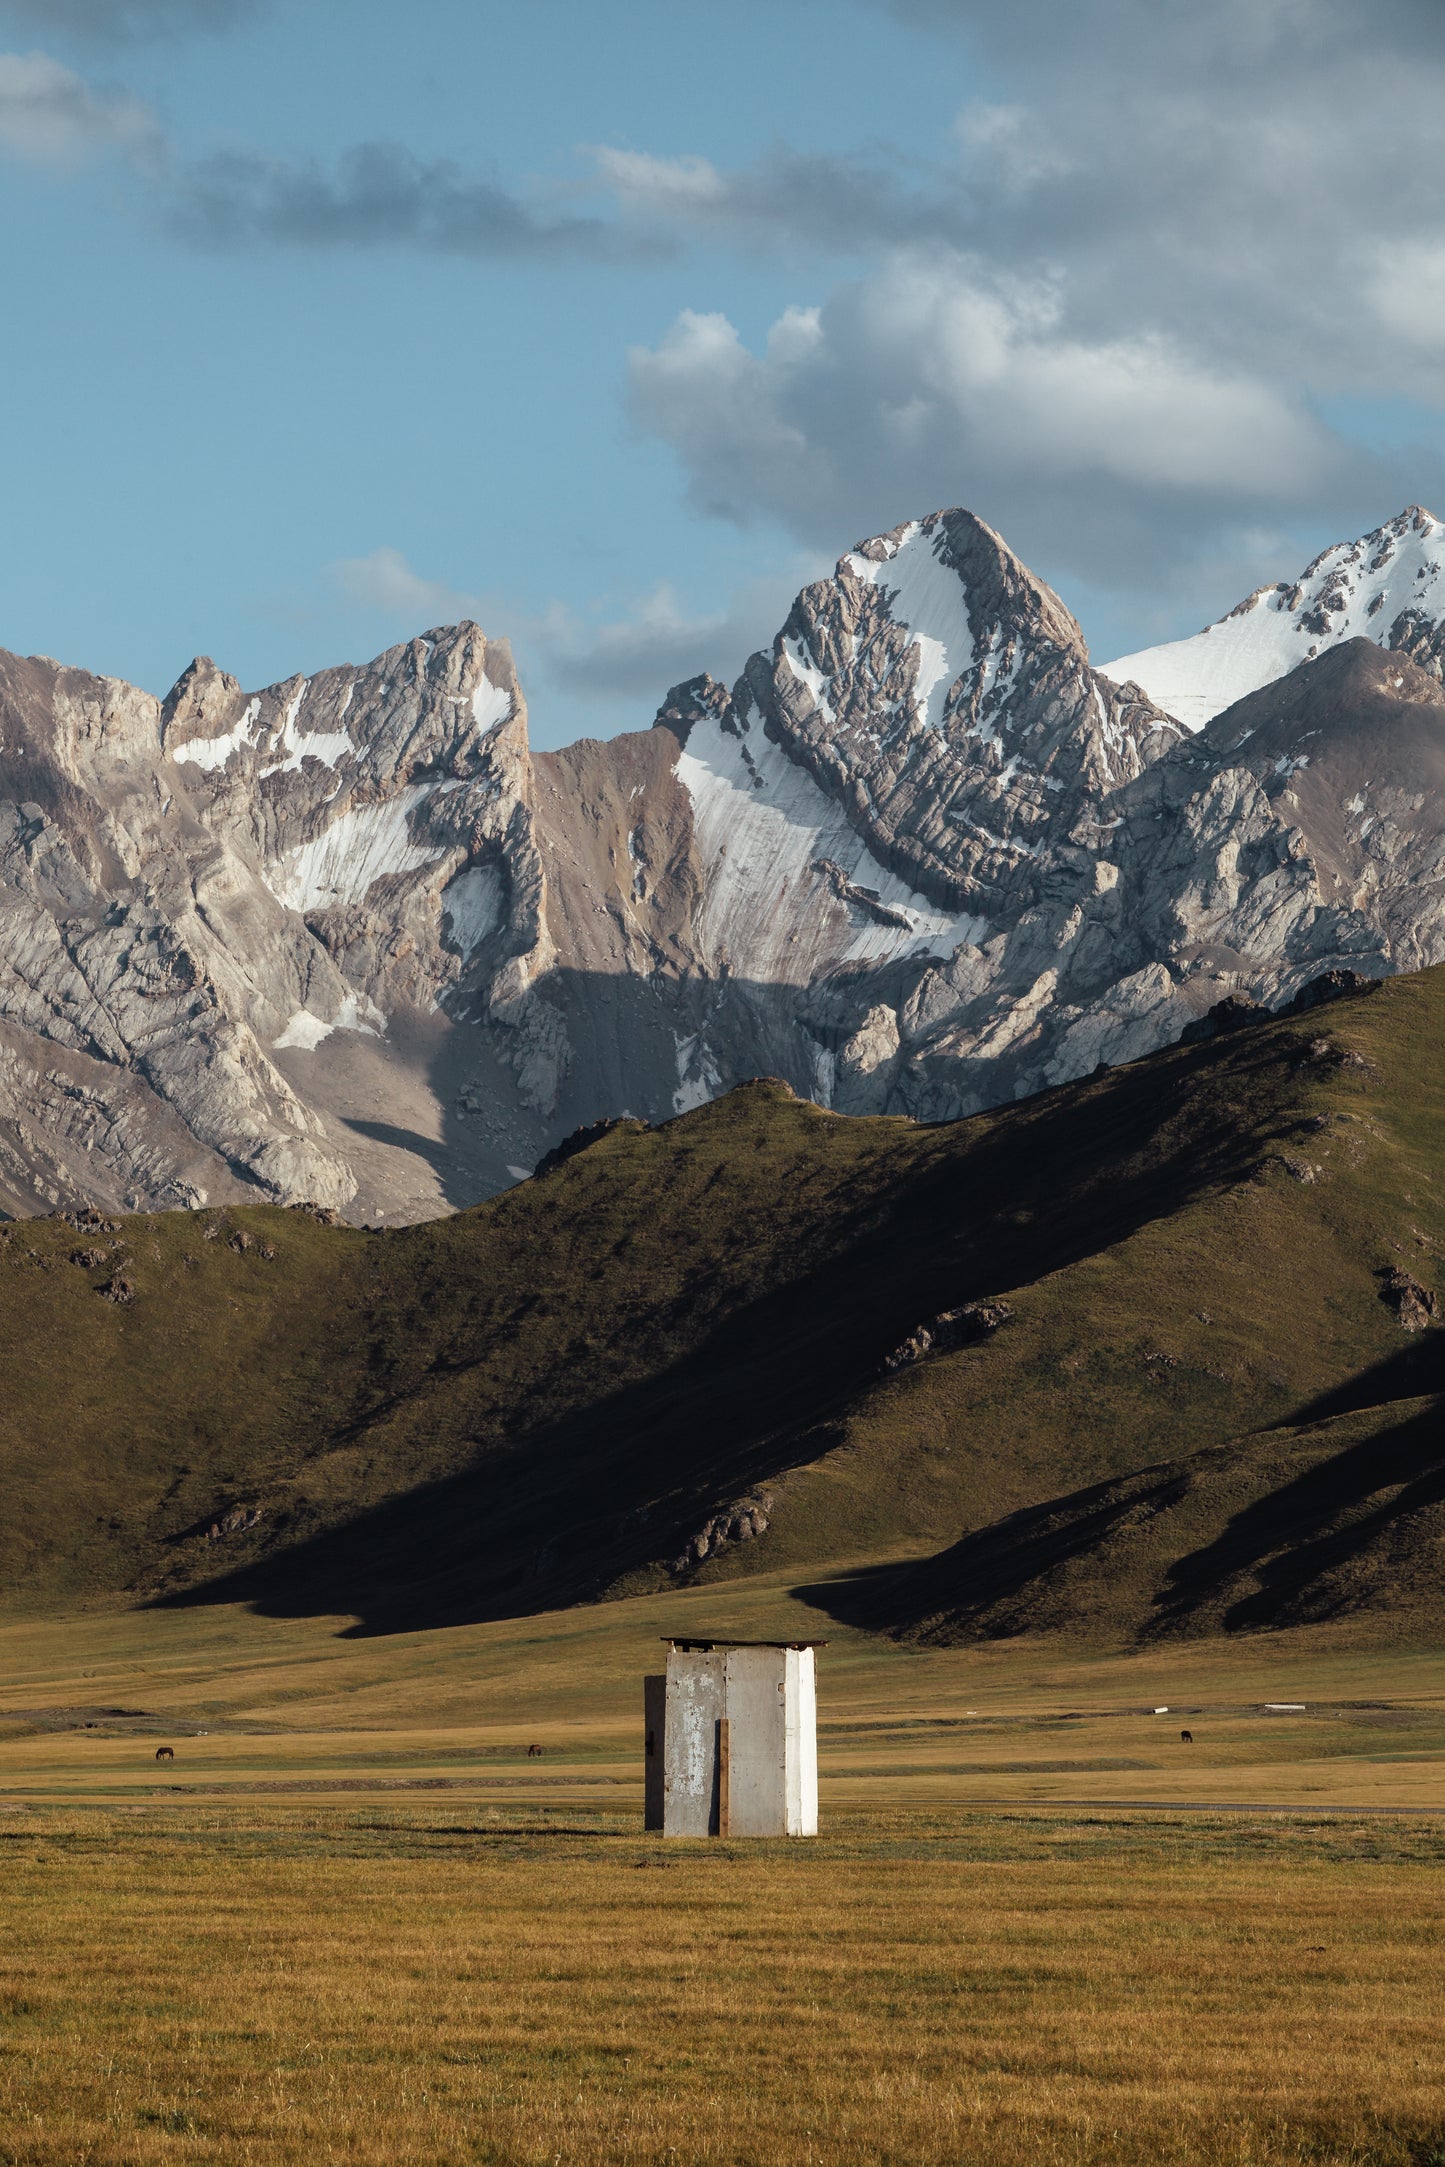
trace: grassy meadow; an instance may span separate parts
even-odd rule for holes
[[[1287,1823],[1088,1814],[834,1813],[828,1835],[806,1845],[668,1846],[642,1840],[636,1814],[451,1811],[199,1812],[154,1819],[48,1811],[5,1839],[0,2158],[31,2163],[192,2161],[503,2162],[858,2162],[1427,2161],[1445,2148],[1445,1979],[1439,1963],[1445,1830],[1396,1820]]]
[[[512,1621],[385,1637],[219,1608],[14,1621],[0,1635],[0,2163],[121,2167],[161,2161],[409,2163],[801,2163],[1384,2162],[1445,2161],[1445,1665],[1425,1650],[1389,1655],[1322,1632],[1099,1654],[1058,1642],[920,1651],[838,1627],[786,1575]],[[665,1843],[641,1830],[639,1680],[667,1631],[828,1637],[820,1657],[821,1837],[805,1844]],[[1264,1715],[1265,1700],[1304,1701],[1303,1714]]]
[[[1445,2167],[1445,1492],[1439,1449],[1445,1334],[1404,1332],[1390,1284],[1442,1289],[1445,971],[1306,1017],[1169,1053],[946,1130],[832,1117],[759,1083],[654,1132],[622,1131],[471,1214],[383,1236],[271,1210],[147,1217],[86,1232],[59,1218],[0,1233],[0,2167],[154,2167],[157,2162],[367,2167],[1145,2167]],[[667,1635],[820,1641],[821,1836],[805,1843],[666,1843],[642,1830],[641,1684]],[[1006,1292],[1008,1328],[894,1372],[883,1359],[923,1317]],[[677,1546],[737,1496],[768,1498],[766,1533],[689,1567]]]

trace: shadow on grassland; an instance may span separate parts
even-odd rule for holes
[[[1272,1432],[1097,1484],[1010,1515],[917,1564],[857,1573],[810,1591],[810,1599],[844,1622],[929,1646],[1047,1631],[1122,1643],[1182,1635],[1268,1631],[1350,1617],[1407,1620],[1413,1633],[1445,1636],[1445,1588],[1437,1563],[1445,1547],[1445,1417],[1437,1399],[1367,1409],[1307,1428]]]
[[[366,1633],[517,1615],[598,1596],[629,1575],[670,1586],[664,1567],[708,1516],[745,1490],[819,1455],[841,1415],[877,1383],[883,1358],[924,1316],[1061,1271],[1209,1192],[1240,1182],[1295,1124],[1291,1034],[1275,1029],[1161,1055],[972,1120],[933,1130],[821,1115],[769,1087],[747,1087],[658,1131],[614,1136],[452,1227],[446,1242],[526,1237],[530,1292],[516,1319],[468,1339],[463,1319],[422,1373],[390,1378],[379,1354],[371,1408],[330,1441],[379,1458],[445,1414],[464,1439],[460,1465],[278,1546],[254,1562],[160,1599],[168,1603],[247,1602],[269,1615],[353,1612]],[[499,1352],[540,1300],[554,1351],[549,1389],[574,1403],[542,1418],[494,1384]],[[407,1284],[412,1313],[442,1315],[452,1297],[445,1243]],[[892,1385],[900,1442],[908,1439],[909,1378]],[[842,1190],[822,1180],[842,1152],[854,1152]],[[364,1316],[357,1328],[384,1342],[382,1325]],[[624,1284],[617,1256],[642,1257]],[[782,1134],[792,1157],[769,1158]]]

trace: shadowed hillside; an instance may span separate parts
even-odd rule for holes
[[[1316,1422],[1273,1450],[1283,1483],[1303,1478],[1345,1416],[1432,1382],[1392,1371],[1413,1347],[1378,1275],[1405,1266],[1428,1282],[1445,1228],[1431,1178],[1441,1131],[1445,977],[1425,973],[1307,1015],[1161,1054],[1013,1107],[940,1128],[827,1114],[772,1083],[753,1084],[654,1131],[622,1124],[543,1175],[455,1219],[375,1234],[267,1208],[12,1225],[0,1243],[0,1571],[6,1604],[244,1597],[278,1613],[349,1612],[373,1629],[476,1617],[770,1567],[956,1549],[918,1571],[938,1581],[868,1583],[881,1627],[995,1631],[1010,1602],[1028,1625],[1061,1622],[1007,1578],[1067,1521],[1076,1555],[1176,1477],[1163,1467],[1282,1424]],[[1248,1623],[1263,1535],[1201,1573],[1238,1587],[1228,1605],[1182,1582],[1157,1614]],[[1222,1539],[1203,1506],[1160,1553],[1166,1567]],[[933,1349],[889,1371],[887,1359],[941,1313],[1003,1302],[935,1331]],[[1329,1512],[1311,1506],[1301,1520],[1329,1540]]]
[[[1445,1436],[1440,1399],[1429,1396],[1303,1428],[1287,1427],[1145,1469],[1009,1515],[919,1566],[866,1571],[828,1591],[839,1615],[917,1643],[938,1646],[1038,1632],[1074,1634],[1105,1643],[1279,1628],[1350,1618],[1357,1626],[1434,1640],[1445,1623],[1439,1568],[1445,1545]]]

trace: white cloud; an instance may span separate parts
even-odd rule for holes
[[[1023,105],[969,101],[957,117],[954,130],[966,158],[973,161],[987,161],[992,185],[999,189],[1020,191],[1070,170],[1071,160],[1036,112]]]
[[[348,603],[384,619],[406,619],[420,629],[423,621],[431,626],[478,615],[481,602],[441,581],[430,580],[417,573],[400,550],[383,545],[364,557],[339,560],[329,568],[329,578]]]
[[[699,299],[660,340],[630,357],[633,418],[676,451],[694,504],[733,521],[771,521],[824,548],[952,501],[981,511],[1029,558],[1141,618],[1200,581],[1194,608],[1229,604],[1259,573],[1262,534],[1283,535],[1273,573],[1291,570],[1302,549],[1376,522],[1412,499],[1439,499],[1445,472],[1438,450],[1382,451],[1365,438],[1371,401],[1445,412],[1445,162],[1439,155],[1439,114],[1445,101],[1445,11],[1437,0],[1087,0],[879,0],[905,22],[963,37],[918,47],[930,69],[956,72],[961,108],[951,144],[852,162],[835,155],[832,222],[780,152],[740,169],[641,159],[616,175],[623,214],[809,253],[796,298],[760,347]],[[864,268],[820,275],[820,249],[843,259],[851,246]],[[1402,441],[1397,411],[1384,439]]]
[[[153,36],[173,36],[192,30],[221,30],[258,11],[262,0],[0,0],[0,21],[13,20],[24,26],[39,26],[48,36],[62,33],[105,41],[116,41]]]
[[[1386,244],[1375,255],[1366,275],[1365,286],[1374,320],[1387,333],[1414,352],[1436,363],[1445,356],[1445,244],[1429,238]]]
[[[535,653],[548,678],[568,693],[587,700],[637,702],[636,728],[648,722],[669,688],[706,670],[725,683],[732,683],[751,652],[770,647],[799,587],[828,568],[828,561],[807,556],[741,587],[720,612],[689,616],[670,581],[660,581],[623,616],[598,622],[558,604],[539,621],[523,627],[523,643]]]
[[[726,194],[726,185],[717,168],[703,156],[667,158],[601,146],[593,153],[598,177],[626,208],[648,214],[681,212],[688,215],[700,206],[716,205]]]
[[[1079,563],[1089,563],[1103,526],[1113,527],[1116,554],[1132,515],[1150,530],[1136,536],[1135,555],[1147,555],[1168,505],[1191,510],[1203,503],[1237,521],[1316,496],[1343,462],[1341,448],[1298,398],[1254,374],[1200,356],[1159,332],[1092,339],[1071,327],[1064,281],[1000,281],[954,252],[895,254],[862,279],[836,290],[821,309],[785,311],[755,355],[724,316],[684,313],[655,348],[634,350],[630,364],[631,403],[640,425],[675,446],[700,506],[741,522],[763,512],[820,547],[947,503],[966,502],[1018,537],[1020,524],[1076,532]]]
[[[886,144],[840,154],[775,147],[747,166],[724,170],[702,155],[665,157],[603,146],[591,152],[596,180],[612,200],[621,226],[675,246],[687,238],[701,238],[756,252],[813,257],[819,250],[848,259],[881,246],[961,237],[970,218],[956,175],[946,167],[923,167]]]
[[[122,92],[107,94],[93,90],[75,73],[44,53],[0,53],[0,151],[23,163],[71,172],[104,152],[146,153],[158,145],[159,135],[153,114],[142,102]]]

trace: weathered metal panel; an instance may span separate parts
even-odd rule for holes
[[[668,1655],[666,1678],[666,1719],[663,1742],[664,1778],[664,1836],[704,1837],[718,1832],[718,1722],[725,1714],[725,1653],[673,1650]]]
[[[664,1826],[664,1745],[666,1722],[667,1685],[666,1673],[649,1675],[644,1678],[645,1761],[644,1767],[645,1825],[646,1830],[662,1830]]]
[[[786,1650],[787,1774],[786,1834],[793,1836],[816,1836],[818,1827],[818,1790],[816,1724],[816,1679],[814,1651],[810,1648]]]
[[[778,1647],[732,1648],[726,1654],[726,1706],[730,1735],[730,1790],[728,1824],[732,1836],[780,1836],[788,1833],[787,1766],[786,1651]]]
[[[682,1645],[670,1649],[665,1677],[645,1680],[645,1708],[648,1736],[645,1791],[647,1827],[661,1827],[665,1836],[797,1836],[817,1833],[816,1691],[813,1649],[774,1645]]]

